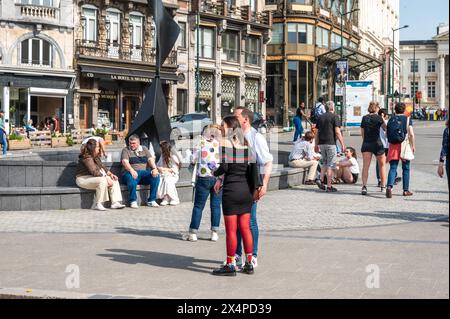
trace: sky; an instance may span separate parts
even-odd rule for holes
[[[405,29],[399,31],[401,40],[431,40],[432,37],[436,35],[436,27],[442,22],[449,23],[449,4],[448,0],[400,0],[400,26],[409,25],[409,28]]]

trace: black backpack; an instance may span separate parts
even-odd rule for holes
[[[312,107],[310,114],[310,122],[314,124],[316,124],[317,120],[316,112],[317,108],[317,105],[316,105]]]
[[[407,128],[405,129],[403,122],[400,117],[396,116],[394,116],[388,121],[387,128],[387,138],[389,143],[392,144],[400,144],[405,140],[407,132]]]

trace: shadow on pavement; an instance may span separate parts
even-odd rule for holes
[[[97,256],[108,258],[112,261],[127,264],[144,264],[157,267],[178,269],[210,274],[215,267],[209,267],[198,264],[200,263],[215,264],[220,265],[220,261],[214,260],[198,259],[194,257],[171,254],[158,252],[117,249],[106,249],[112,254],[100,254]]]
[[[424,202],[441,203],[445,204],[447,203],[448,205],[449,201],[450,200],[445,200],[429,199],[405,199],[405,201],[416,202]]]
[[[402,220],[406,221],[415,222],[436,222],[436,221],[440,222],[448,220],[448,216],[440,214],[432,214],[412,212],[406,212],[384,211],[378,211],[376,212],[344,212],[341,214],[347,215],[351,215],[368,217],[372,217],[388,219]]]
[[[119,233],[135,235],[139,236],[160,237],[171,239],[182,240],[182,235],[178,233],[168,232],[169,231],[148,230],[142,230],[130,228],[122,227],[117,227],[116,230]]]

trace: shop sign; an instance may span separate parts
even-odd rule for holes
[[[112,73],[111,78],[113,80],[127,81],[138,82],[151,82],[151,79],[146,77],[135,76],[119,75],[113,75]]]

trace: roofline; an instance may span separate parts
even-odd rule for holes
[[[400,41],[400,45],[434,45],[437,43],[433,40],[408,40],[404,41]]]

